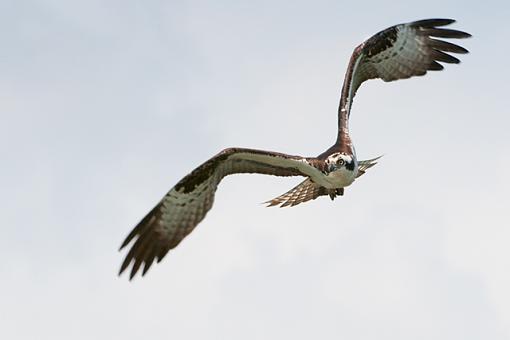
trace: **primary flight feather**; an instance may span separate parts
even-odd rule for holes
[[[438,71],[443,69],[442,63],[459,63],[459,59],[448,53],[464,54],[468,52],[465,48],[437,38],[466,38],[471,36],[467,33],[443,27],[453,23],[453,19],[428,19],[393,26],[376,34],[355,48],[349,62],[342,89],[338,113],[338,134],[335,144],[317,157],[293,156],[275,152],[241,148],[228,148],[208,160],[178,182],[129,234],[121,245],[121,249],[132,243],[120,269],[120,274],[132,263],[130,279],[142,268],[143,276],[155,261],[160,262],[169,250],[177,246],[203,219],[212,206],[217,187],[225,176],[241,173],[254,173],[278,176],[298,176],[305,177],[304,181],[286,193],[267,202],[271,206],[293,206],[327,194],[331,199],[344,194],[344,188],[351,184],[369,168],[376,164],[377,158],[358,162],[348,130],[348,122],[353,99],[360,85],[366,80],[379,78],[386,82],[423,75],[430,71]]]

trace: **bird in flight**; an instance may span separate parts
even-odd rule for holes
[[[253,173],[277,176],[300,176],[306,179],[289,191],[267,202],[269,206],[292,206],[327,195],[332,199],[344,193],[344,188],[350,185],[368,169],[376,164],[377,158],[358,161],[352,141],[349,134],[348,123],[353,99],[360,85],[366,80],[379,78],[386,82],[424,75],[429,71],[438,71],[443,69],[442,63],[459,63],[460,60],[448,53],[464,54],[468,52],[465,48],[437,38],[468,38],[471,34],[443,27],[456,22],[451,19],[428,19],[392,26],[374,35],[355,48],[349,62],[342,89],[338,112],[338,133],[335,143],[325,151],[316,157],[295,156],[276,152],[242,148],[227,148],[199,166],[177,183],[128,235],[120,247],[122,249],[134,241],[121,266],[119,275],[132,263],[130,279],[134,277],[143,264],[142,277],[155,261],[160,262],[169,250],[177,246],[203,219],[212,206],[218,185],[225,176],[242,173]]]

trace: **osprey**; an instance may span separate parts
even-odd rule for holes
[[[120,249],[125,247],[136,238],[125,258],[120,269],[119,275],[134,261],[130,275],[131,280],[143,264],[142,277],[146,273],[156,259],[158,263],[163,259],[169,250],[177,246],[203,219],[212,206],[216,189],[223,178],[228,175],[242,173],[254,173],[278,176],[302,176],[306,179],[290,191],[267,202],[271,206],[293,206],[327,194],[332,199],[344,193],[344,188],[351,184],[368,169],[376,164],[377,158],[362,161],[358,161],[349,133],[348,122],[353,99],[360,85],[366,80],[379,78],[386,82],[423,75],[428,71],[438,71],[444,69],[440,63],[460,63],[459,59],[445,52],[462,54],[468,52],[465,48],[436,38],[468,38],[471,34],[441,27],[454,23],[453,19],[428,19],[392,26],[376,34],[355,48],[348,65],[342,89],[338,112],[338,133],[335,143],[324,152],[316,157],[303,157],[274,152],[242,148],[227,148],[208,160],[178,182],[127,236]]]

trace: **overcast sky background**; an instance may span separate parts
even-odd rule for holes
[[[0,1],[0,152],[1,156],[0,335],[2,339],[286,339],[510,339],[510,158],[508,97],[509,5],[504,0],[476,2],[433,0],[423,2],[309,1],[62,1],[6,1]],[[471,51],[460,65],[448,65],[445,71],[394,83],[371,81],[360,88],[353,108],[350,127],[359,158],[365,159],[384,154],[383,160],[332,203],[327,197],[289,209],[266,208],[260,203],[284,192],[301,180],[249,175],[229,177],[220,186],[213,209],[195,231],[142,279],[116,275],[125,253],[116,251],[127,233],[180,178],[226,146],[241,146],[315,157],[332,144],[336,134],[336,110],[347,61],[354,47],[372,34],[393,24],[432,17],[457,18],[456,27],[475,36],[460,43]]]

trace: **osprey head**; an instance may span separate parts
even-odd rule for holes
[[[354,156],[343,153],[332,153],[326,160],[327,167],[329,172],[331,172],[343,169],[349,171],[353,171],[356,167],[356,160]]]

